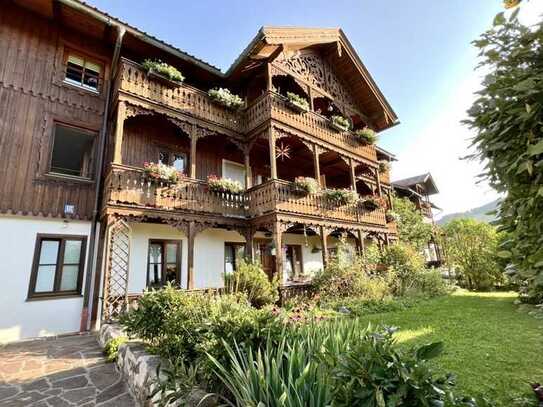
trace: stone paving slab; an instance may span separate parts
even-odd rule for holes
[[[52,339],[46,339],[0,346],[0,406],[10,407],[29,406],[39,407],[82,406],[97,406],[120,407],[137,405],[113,362],[108,364],[94,335],[79,335]]]

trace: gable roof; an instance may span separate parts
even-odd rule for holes
[[[391,182],[394,187],[401,187],[410,189],[418,184],[424,185],[428,195],[436,194],[439,192],[431,174],[429,172],[424,174],[418,175],[403,179]]]
[[[318,28],[265,26],[261,28],[253,39],[226,72],[225,76],[234,76],[260,62],[264,62],[275,57],[282,48],[296,50],[313,46],[318,46],[325,50],[332,66],[344,73],[343,78],[350,89],[364,101],[363,105],[367,108],[370,118],[376,122],[379,131],[389,128],[399,123],[398,117],[377,85],[344,33],[340,28]]]

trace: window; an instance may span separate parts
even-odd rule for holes
[[[226,273],[231,273],[235,271],[240,261],[244,258],[245,252],[245,243],[225,243],[225,248],[224,271]]]
[[[177,171],[184,173],[187,165],[186,154],[182,153],[176,153],[169,151],[164,150],[159,152],[159,162],[163,164],[175,167]]]
[[[223,159],[222,170],[222,177],[237,181],[245,188],[246,187],[245,172],[245,165]]]
[[[38,235],[37,239],[28,297],[35,298],[63,295],[80,295],[84,264],[86,241],[86,237],[72,236],[44,235]]]
[[[288,278],[288,279],[293,280],[303,275],[302,249],[300,245],[288,245],[284,248],[283,259],[283,267],[285,274]]]
[[[92,178],[92,161],[94,153],[94,142],[97,134],[83,129],[59,124],[55,124],[54,128],[53,143],[51,158],[50,172],[52,173],[87,178]]]
[[[102,65],[79,54],[70,53],[67,55],[66,66],[66,73],[64,81],[70,84],[81,87],[85,89],[97,92],[99,91],[101,72],[102,74]]]
[[[161,287],[169,282],[179,286],[181,279],[181,242],[174,240],[149,240],[149,247],[147,277],[147,287]]]

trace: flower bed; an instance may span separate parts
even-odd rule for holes
[[[181,72],[174,67],[159,60],[146,59],[142,64],[142,66],[149,74],[164,78],[166,80],[173,83],[178,84],[184,81],[184,77]]]
[[[287,102],[290,108],[298,112],[306,112],[309,110],[310,106],[308,100],[292,92],[287,92]]]
[[[335,205],[338,206],[346,205],[355,203],[358,198],[357,192],[349,189],[327,189],[323,192],[326,199]]]
[[[179,172],[175,167],[162,164],[161,163],[145,162],[144,165],[144,171],[147,178],[151,180],[164,182],[169,183],[177,183],[179,179],[184,176],[183,173]]]
[[[295,189],[306,194],[312,194],[317,193],[320,189],[319,183],[316,179],[309,177],[296,177],[294,183]]]
[[[359,139],[363,143],[371,145],[376,143],[378,138],[377,135],[374,130],[371,129],[367,127],[365,128],[356,130],[354,133]]]
[[[338,115],[335,115],[331,117],[330,122],[331,127],[332,127],[338,131],[343,132],[347,131],[351,128],[351,124],[348,119],[342,116]]]
[[[233,110],[237,110],[243,107],[245,103],[243,99],[239,96],[232,93],[229,89],[225,88],[215,88],[208,91],[209,97],[216,103]]]
[[[243,187],[239,181],[232,180],[228,178],[220,178],[214,175],[210,175],[207,179],[208,185],[210,190],[214,192],[226,193],[239,194],[243,189]]]

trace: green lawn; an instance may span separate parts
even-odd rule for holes
[[[472,395],[483,395],[492,399],[500,406],[532,405],[514,400],[520,397],[533,401],[533,405],[537,405],[528,384],[535,381],[543,383],[543,320],[528,314],[525,308],[513,304],[517,294],[511,293],[472,293],[460,292],[452,295],[422,302],[407,310],[370,315],[362,319],[375,324],[384,324],[397,326],[402,329],[397,335],[398,342],[408,345],[418,344],[441,340],[445,342],[445,353],[434,362],[438,370],[457,374],[459,392]]]

